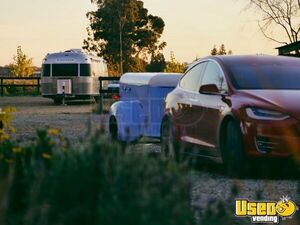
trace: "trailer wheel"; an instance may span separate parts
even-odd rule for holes
[[[62,98],[57,97],[53,98],[53,100],[54,104],[58,105],[62,104]]]
[[[100,97],[99,96],[95,96],[94,95],[93,100],[95,103],[99,103],[99,99]]]
[[[116,118],[113,116],[112,116],[109,121],[109,131],[111,139],[114,141],[118,140],[118,127]]]

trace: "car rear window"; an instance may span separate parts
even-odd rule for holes
[[[300,89],[300,59],[292,59],[290,60],[285,58],[283,59],[278,56],[278,59],[272,60],[255,60],[250,61],[242,60],[237,62],[232,61],[226,62],[227,65],[230,72],[230,75],[232,82],[237,89]]]

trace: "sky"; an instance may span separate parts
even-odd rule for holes
[[[145,7],[148,9],[150,14],[162,17],[166,24],[162,40],[167,42],[167,46],[164,50],[165,57],[169,60],[171,51],[173,51],[177,60],[181,62],[190,62],[197,58],[203,57],[209,55],[212,48],[216,45],[225,44],[226,48],[232,50],[234,54],[265,54],[276,55],[277,51],[273,48],[280,46],[278,44],[267,39],[261,34],[256,23],[260,16],[249,9],[248,11],[243,10],[247,4],[247,0],[220,0],[216,1],[208,0],[144,0]],[[86,27],[90,24],[85,14],[89,11],[94,10],[96,6],[88,0],[28,0],[24,1],[18,0],[1,0],[0,27],[0,67],[9,64],[16,53],[17,46],[21,45],[22,49],[28,56],[33,58],[33,62],[35,66],[40,66],[45,55],[52,52],[63,51],[72,48],[81,48],[84,40],[87,36]],[[279,36],[281,34],[273,34]]]

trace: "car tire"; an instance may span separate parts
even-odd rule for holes
[[[178,141],[176,140],[173,129],[172,128],[173,126],[171,121],[169,118],[165,117],[162,122],[161,127],[161,152],[164,157],[168,159],[172,159],[176,161],[176,162],[180,162],[180,145]]]
[[[235,177],[241,178],[246,176],[248,173],[248,165],[244,151],[243,137],[240,129],[238,125],[234,120],[231,120],[227,122],[224,139],[223,144],[223,148],[222,155],[223,161],[227,170],[227,172],[230,176]]]

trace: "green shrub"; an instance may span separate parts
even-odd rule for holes
[[[28,95],[38,95],[38,91],[36,87],[23,87],[11,86],[7,86],[9,87],[5,87],[3,94],[5,96],[11,96]]]
[[[5,207],[0,207],[0,224],[7,225],[39,225],[43,224],[82,225],[104,224],[115,225],[134,225],[138,224],[149,225],[165,225],[169,224],[176,225],[194,224],[194,214],[190,205],[190,182],[185,170],[171,161],[167,161],[155,154],[140,154],[130,150],[126,151],[116,144],[112,144],[106,140],[99,134],[91,138],[76,149],[69,147],[68,142],[53,130],[48,131],[38,131],[38,136],[31,144],[19,147],[23,144],[7,141],[1,144],[0,152],[3,156],[0,162],[1,169],[0,188],[0,205]]]
[[[9,94],[9,93],[7,89],[7,87],[2,87],[3,89],[3,96],[5,96]]]

